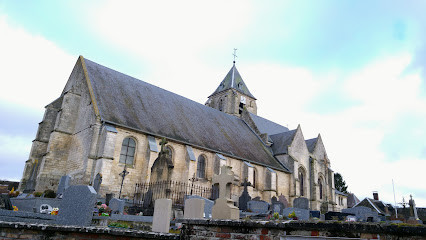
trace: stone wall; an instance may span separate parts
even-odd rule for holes
[[[320,239],[330,238],[339,239],[345,238],[378,239],[395,239],[404,240],[402,239],[418,240],[426,238],[426,229],[425,225],[419,226],[397,225],[385,224],[348,223],[332,222],[290,222],[284,223],[245,221],[215,220],[182,220],[183,226],[181,235],[181,239],[266,239],[274,240],[283,239],[304,239],[316,236]]]
[[[69,239],[77,240],[82,239],[97,239],[101,240],[106,239],[142,239],[140,240],[149,239],[179,239],[179,235],[173,234],[157,233],[133,230],[122,229],[102,227],[87,227],[65,226],[38,224],[18,223],[4,222],[0,221],[0,238],[3,239]]]

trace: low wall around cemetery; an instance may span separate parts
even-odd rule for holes
[[[220,220],[202,220],[187,219],[179,221],[183,224],[181,238],[185,240],[194,239],[266,239],[274,240],[277,239],[306,239],[316,235],[315,239],[325,239],[329,238],[340,239],[348,239],[346,238],[359,239],[414,240],[426,239],[426,227],[423,225],[418,226],[399,224],[369,223],[341,222],[336,221],[330,222],[308,222],[298,221],[277,223],[264,221],[242,221]]]
[[[75,240],[90,239],[96,239],[100,240],[109,239],[107,240],[118,239],[122,240],[129,239],[138,239],[142,240],[149,239],[161,239],[176,240],[180,239],[179,235],[173,234],[157,233],[133,230],[115,228],[99,227],[87,227],[67,226],[40,224],[36,224],[13,222],[6,222],[0,221],[0,239],[53,239],[51,240],[59,239],[71,239]]]

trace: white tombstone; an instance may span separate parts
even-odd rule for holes
[[[152,231],[155,232],[161,232],[168,233],[169,231],[170,225],[170,221],[172,205],[172,200],[170,199],[157,199],[155,202],[154,207],[154,211],[152,227]]]
[[[230,184],[236,184],[238,180],[232,170],[230,166],[225,165],[221,167],[221,171],[220,175],[214,175],[213,180],[213,184],[219,183],[219,198],[215,200],[215,204],[212,209],[212,219],[228,219],[239,220],[239,211],[238,207],[234,206],[234,201],[227,197],[230,193]]]
[[[184,218],[187,219],[202,219],[204,214],[204,208],[205,202],[203,199],[193,198],[189,198],[191,199],[186,199],[184,209]]]

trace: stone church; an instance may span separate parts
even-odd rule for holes
[[[145,183],[163,180],[186,182],[196,178],[196,185],[211,186],[213,175],[218,174],[222,165],[229,165],[241,181],[247,179],[251,184],[248,190],[252,197],[258,197],[269,202],[273,196],[283,195],[291,206],[294,198],[305,197],[309,199],[311,209],[318,210],[325,208],[332,211],[336,206],[333,174],[320,134],[315,138],[305,140],[301,127],[291,130],[286,127],[257,115],[257,100],[248,88],[234,64],[204,105],[98,64],[80,56],[60,96],[47,106],[36,136],[20,182],[20,191],[33,191],[56,190],[61,176],[69,175],[73,184],[93,184],[96,177],[103,176],[99,194],[113,193],[117,196],[120,190],[122,178],[119,174],[125,169],[130,173],[125,177],[122,189],[123,195],[132,196],[136,183]],[[234,185],[232,189],[231,198],[237,202],[243,187]],[[159,151],[164,147],[168,156],[159,158]],[[167,144],[160,145],[161,139],[167,139]]]

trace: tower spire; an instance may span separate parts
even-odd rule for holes
[[[233,54],[234,58],[233,62],[235,65],[235,60],[237,56],[236,53],[237,49],[235,47],[234,49],[234,53]]]

